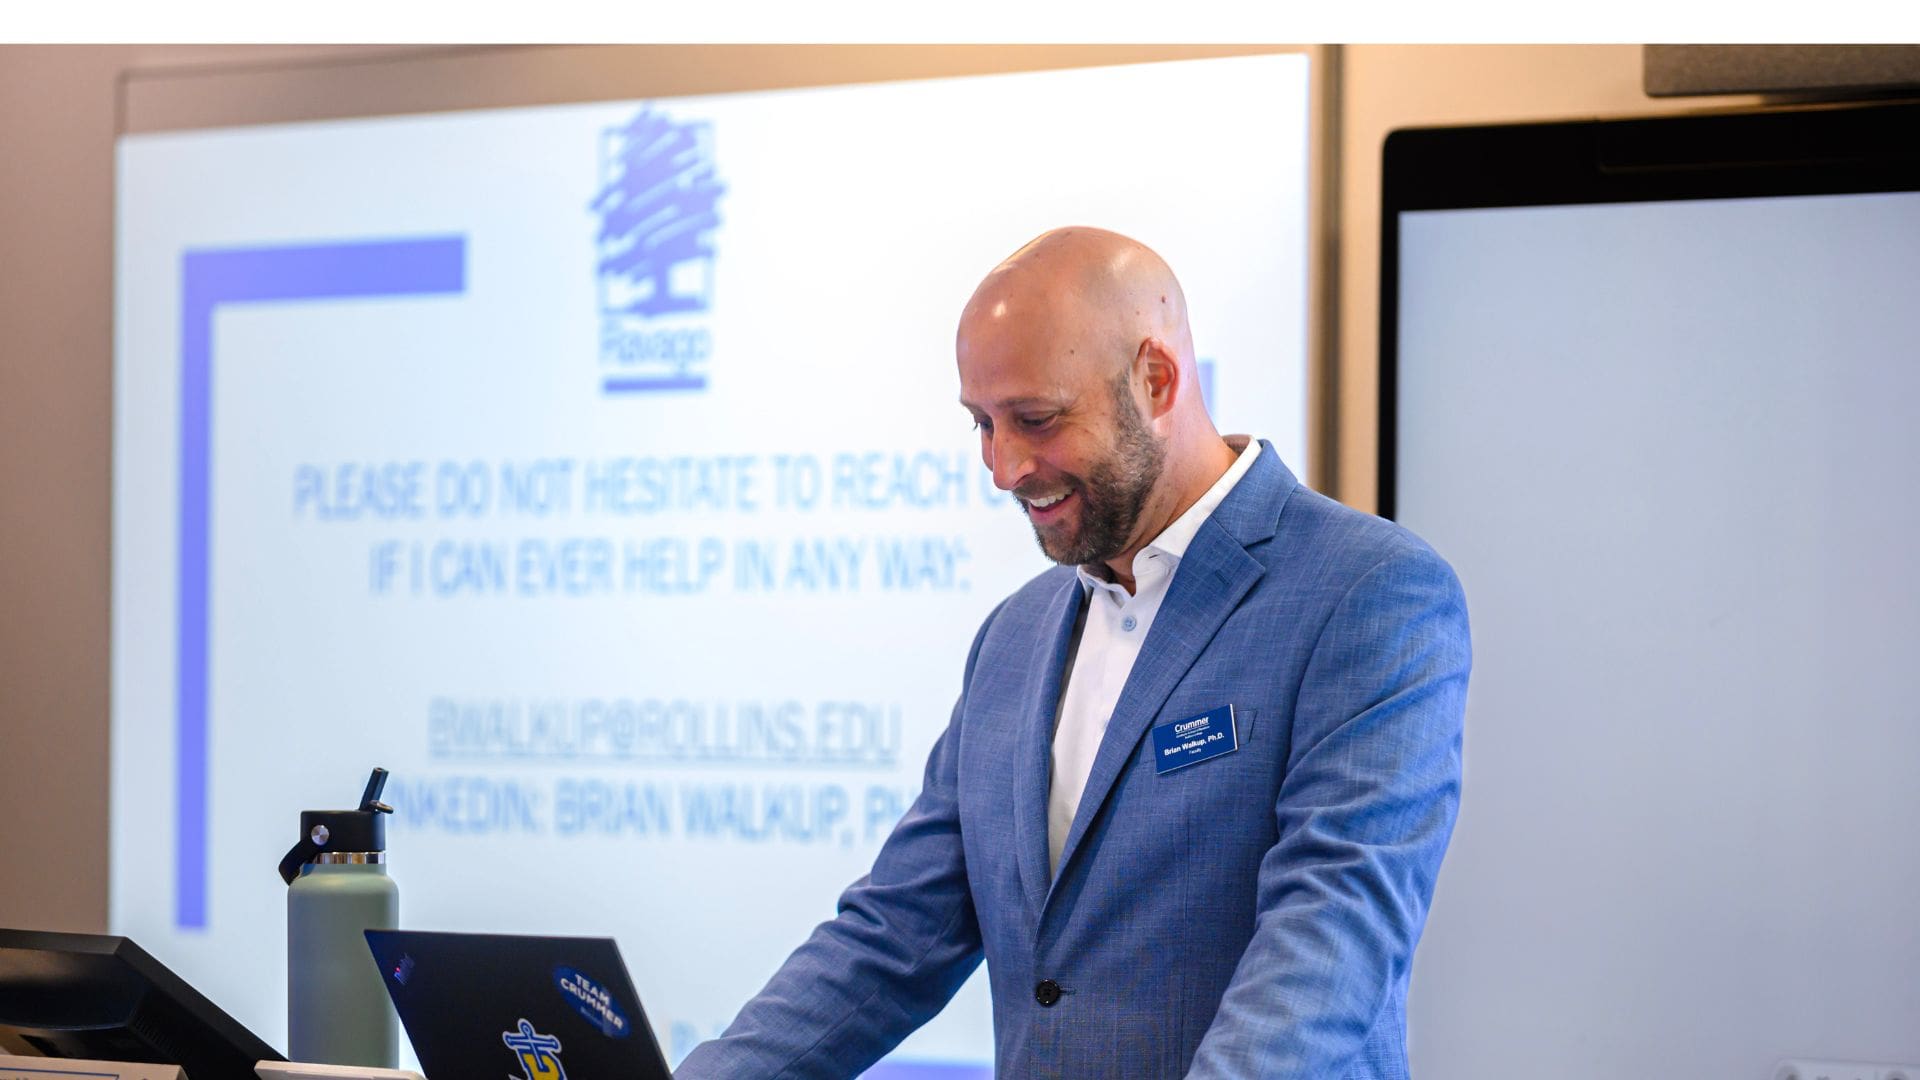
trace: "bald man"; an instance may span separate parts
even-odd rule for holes
[[[1303,488],[1266,443],[1217,433],[1201,402],[1184,297],[1169,267],[1146,246],[1108,231],[1073,227],[1043,234],[991,271],[963,310],[957,337],[960,390],[996,485],[1014,495],[1055,567],[1001,602],[975,636],[950,724],[929,755],[923,790],[863,878],[719,1038],[694,1050],[677,1078],[855,1077],[940,1009],[983,957],[989,967],[998,1077],[1405,1078],[1405,1012],[1410,965],[1457,809],[1462,717],[1470,659],[1465,603],[1449,566],[1411,533]]]

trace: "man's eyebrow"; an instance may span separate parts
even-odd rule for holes
[[[1054,399],[1042,396],[1031,395],[1004,399],[996,403],[1000,409],[1012,409],[1032,405],[1038,405],[1046,407],[1059,407],[1061,403]],[[958,401],[965,409],[977,411],[981,407],[963,397]]]

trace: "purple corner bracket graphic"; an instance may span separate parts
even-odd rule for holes
[[[957,1063],[913,1062],[894,1062],[882,1061],[862,1075],[861,1080],[993,1080],[992,1066]]]
[[[208,839],[208,634],[213,320],[216,309],[227,304],[452,295],[465,291],[466,239],[460,235],[391,240],[339,242],[308,245],[186,251],[182,261],[180,482],[176,781],[177,785],[175,923],[181,929],[204,929],[207,924]]]

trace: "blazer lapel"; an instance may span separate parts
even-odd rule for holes
[[[1181,561],[1108,724],[1063,849],[1057,878],[1062,879],[1084,836],[1154,717],[1239,603],[1264,573],[1263,565],[1245,551],[1248,545],[1273,537],[1281,507],[1298,483],[1267,445],[1261,455],[1213,515],[1203,523]],[[1043,788],[1041,814],[1042,845],[1041,866],[1045,868]]]
[[[1040,642],[1039,664],[1030,670],[1026,685],[1026,715],[1015,765],[1020,771],[1016,784],[1015,839],[1020,877],[1031,909],[1038,913],[1051,885],[1048,857],[1048,804],[1051,764],[1051,747],[1069,646],[1083,599],[1083,588],[1076,577],[1068,576],[1048,607],[1041,626],[1051,627],[1051,636]]]

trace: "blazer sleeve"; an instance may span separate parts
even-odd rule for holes
[[[1317,639],[1295,703],[1288,763],[1275,808],[1278,840],[1261,861],[1255,931],[1192,1062],[1189,1078],[1262,1077],[1319,1078],[1342,1076],[1398,990],[1404,985],[1459,805],[1463,715],[1470,662],[1469,632],[1463,593],[1450,567],[1427,547],[1406,545],[1374,565],[1340,599]]]
[[[869,874],[852,884],[839,898],[837,916],[817,927],[719,1037],[696,1048],[674,1072],[675,1080],[738,1080],[743,1077],[847,1080],[861,1073],[944,1007],[980,962],[981,936],[969,890],[959,822],[956,770],[967,689],[994,610],[976,636],[968,656],[962,693],[948,726],[930,753],[920,793],[883,845]]]

